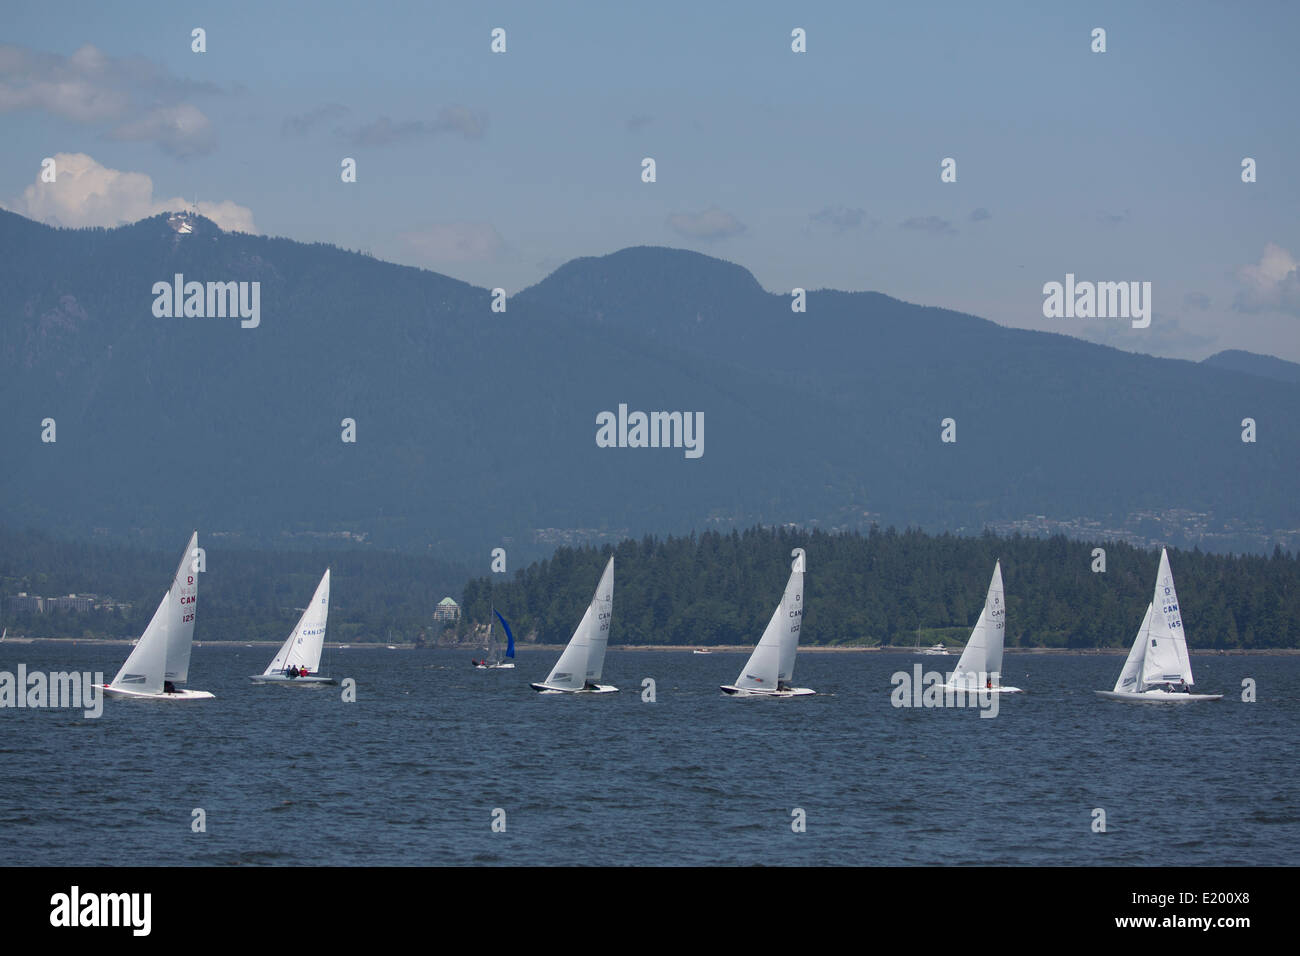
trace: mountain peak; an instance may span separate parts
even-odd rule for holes
[[[615,311],[623,312],[635,302],[658,310],[681,311],[708,315],[767,296],[754,275],[740,265],[690,250],[658,246],[634,246],[605,255],[578,258],[564,264],[539,283],[522,292],[521,296],[565,302],[572,313],[601,317]]]
[[[1274,356],[1250,352],[1243,350],[1230,349],[1221,351],[1201,361],[1202,365],[1229,370],[1290,383],[1300,383],[1300,364],[1281,359]]]

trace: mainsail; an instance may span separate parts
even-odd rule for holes
[[[1152,611],[1141,680],[1145,685],[1184,682],[1191,686],[1193,679],[1178,600],[1166,552],[1163,548],[1152,604]]]
[[[170,588],[163,596],[149,624],[109,687],[145,693],[162,693],[166,681],[181,683],[187,679],[196,609],[197,573],[192,563],[197,545],[197,532],[193,532]]]
[[[985,604],[954,672],[952,680],[952,685],[983,688],[990,680],[994,687],[1000,686],[1004,643],[1005,615],[1003,584],[999,560],[995,567],[986,598]]]
[[[291,633],[269,666],[264,672],[265,676],[280,674],[295,666],[314,674],[318,671],[326,632],[329,601],[330,572],[327,568],[311,600]]]
[[[167,627],[165,680],[178,684],[187,682],[191,656],[197,601],[197,568],[195,562],[197,555],[197,530],[191,537],[177,569],[170,591],[170,606]]]

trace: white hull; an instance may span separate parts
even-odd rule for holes
[[[692,652],[695,655],[710,655],[712,652],[705,650],[696,650]]]
[[[555,687],[541,683],[530,683],[531,688],[543,694],[603,694],[617,692],[618,688],[611,685],[596,685],[592,687],[586,687],[579,689],[574,689]]]
[[[314,675],[295,677],[290,677],[283,675],[262,675],[251,675],[250,680],[257,684],[305,685],[310,686],[337,685],[338,681],[329,677]]]
[[[973,694],[979,693],[992,694],[1009,694],[1024,693],[1023,689],[1007,686],[1001,686],[990,688],[973,685],[949,685],[942,687],[945,692]]]
[[[1094,691],[1099,696],[1106,699],[1133,703],[1178,704],[1192,702],[1221,700],[1224,696],[1220,694],[1197,694],[1181,692],[1168,692],[1161,690],[1151,690],[1143,692]]]
[[[163,700],[173,701],[215,699],[215,695],[210,692],[186,689],[182,689],[171,693],[147,693],[113,688],[107,685],[100,685],[106,697],[120,699]]]
[[[504,669],[514,669],[516,665],[512,662],[503,662],[505,663],[487,664],[475,664],[473,668],[481,670]]]
[[[731,685],[720,685],[721,692],[730,696],[741,697],[785,698],[816,695],[815,690],[808,688],[794,688],[773,691],[742,688]]]
[[[928,649],[921,651],[922,656],[950,656],[948,652],[936,650]]]

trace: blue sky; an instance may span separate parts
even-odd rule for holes
[[[1300,124],[1294,118],[1300,7],[1288,3],[906,4],[894,9],[852,3],[451,4],[68,4],[10,8],[0,43],[0,204],[35,218],[75,225],[137,219],[176,198],[197,198],[221,220],[263,233],[369,250],[380,257],[516,292],[571,258],[647,243],[695,249],[745,265],[767,289],[866,289],[985,316],[1002,324],[1064,332],[1151,354],[1197,359],[1223,348],[1243,348],[1300,361]],[[1155,316],[1148,330],[1112,320],[1044,319],[1042,285],[1069,274],[1098,281],[1151,281]],[[42,157],[73,155],[62,183],[38,184]],[[358,183],[340,182],[342,158],[357,159]],[[489,52],[492,28],[507,30],[507,53]],[[957,183],[939,181],[942,158],[957,159]],[[1107,29],[1107,53],[1090,52],[1092,28]],[[1259,182],[1241,183],[1240,161],[1255,158]],[[808,53],[790,51],[792,28],[806,29]],[[641,159],[655,157],[658,182],[641,182]],[[192,53],[190,30],[206,29],[207,53]]]

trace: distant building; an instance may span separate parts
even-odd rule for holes
[[[43,598],[33,595],[29,595],[25,592],[20,592],[19,594],[8,599],[9,610],[14,613],[43,613],[45,609]]]
[[[453,622],[459,620],[461,610],[458,604],[450,597],[444,597],[438,604],[433,613],[433,617],[434,621]]]
[[[45,599],[46,611],[69,611],[77,613],[89,612],[93,607],[98,596],[86,594],[81,595],[69,594],[68,596]]]

